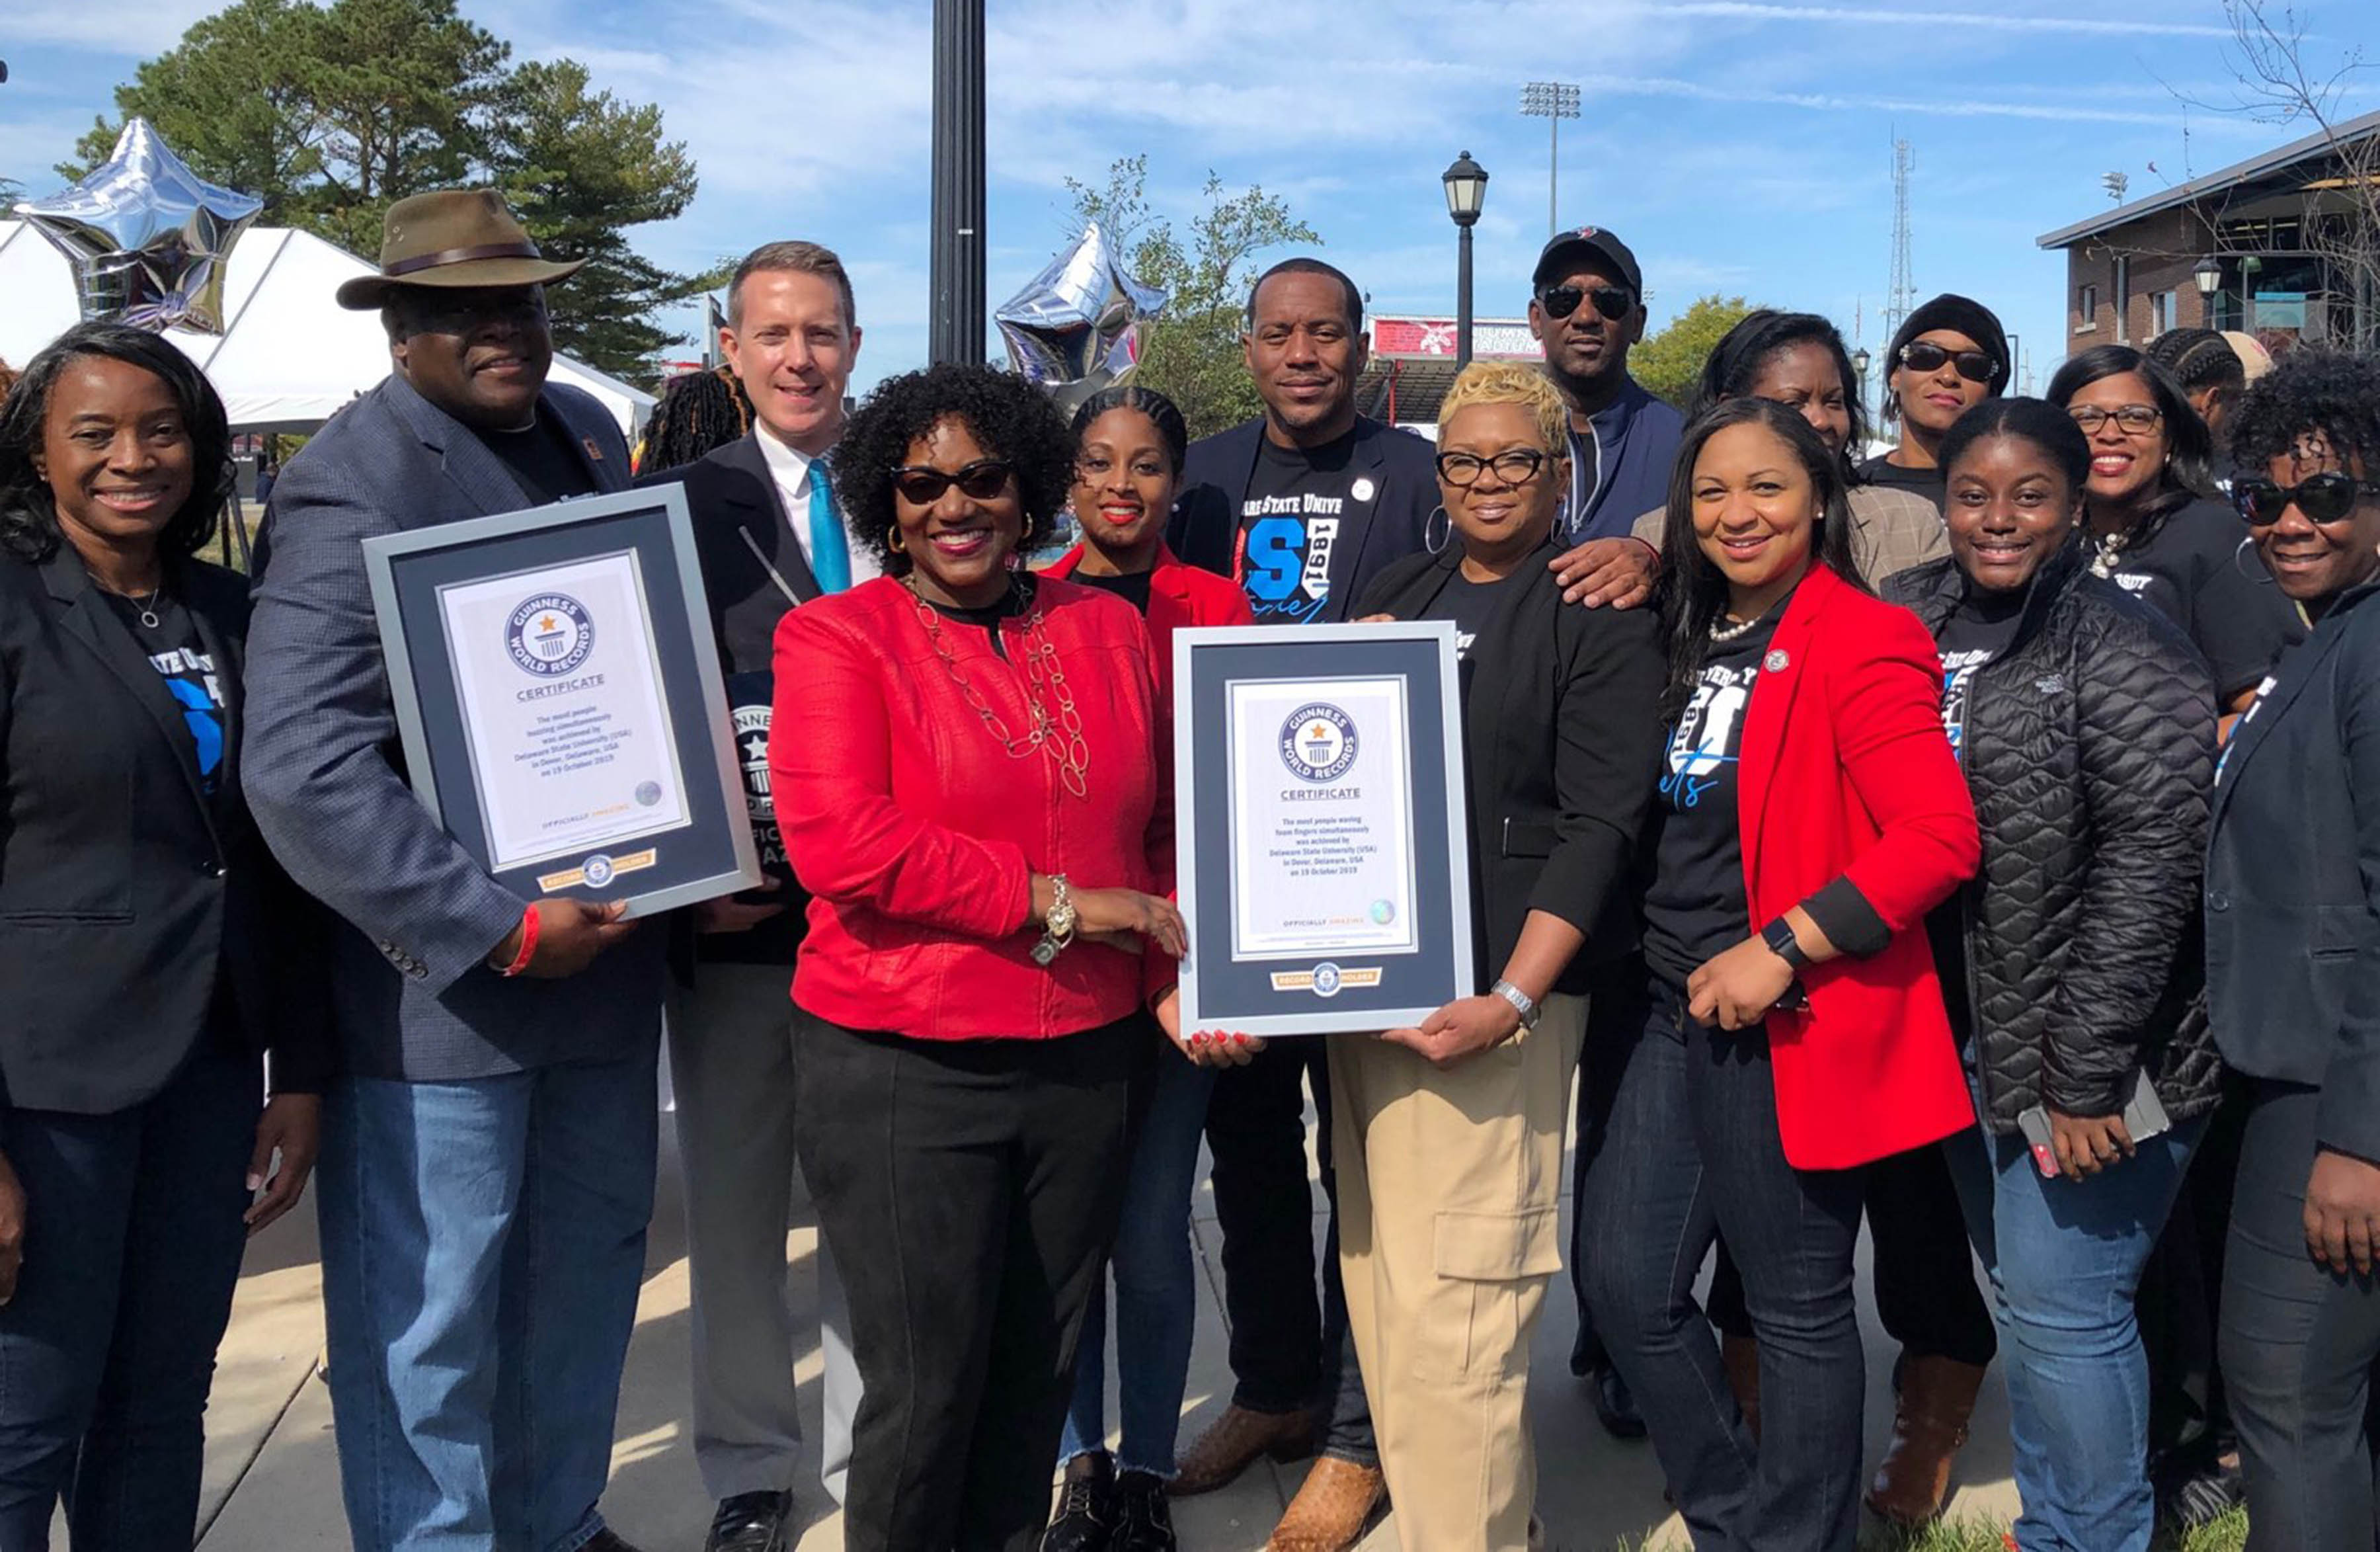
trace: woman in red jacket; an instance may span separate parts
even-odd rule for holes
[[[1853,579],[1840,467],[1799,414],[1762,400],[1715,405],[1689,426],[1672,480],[1664,571],[1672,679],[1664,707],[1671,727],[1644,906],[1645,975],[1632,988],[1631,1037],[1590,1057],[1609,1064],[1609,1110],[1591,1127],[1581,1243],[1604,1248],[1585,1277],[1597,1325],[1641,1403],[1664,1470],[1699,1552],[1742,1548],[1850,1552],[1856,1541],[1864,1375],[1851,1283],[1865,1163],[1949,1136],[1974,1119],[1924,934],[1924,915],[1976,866],[1977,823],[1939,717],[1939,667],[1931,639],[1912,615],[1873,599]],[[1717,1232],[1740,1261],[1760,1349],[1764,1424],[1756,1443],[1737,1411],[1691,1288]]]
[[[1039,1552],[1174,1552],[1165,1484],[1175,1475],[1175,1442],[1196,1322],[1196,1274],[1189,1239],[1189,1212],[1217,1049],[1160,1051],[1155,1081],[1125,1178],[1123,1215],[1112,1254],[1121,1448],[1112,1459],[1106,1449],[1105,1290],[1094,1285],[1078,1348],[1073,1398],[1060,1450],[1064,1484]],[[1106,388],[1085,400],[1073,418],[1075,460],[1070,503],[1085,538],[1043,574],[1113,593],[1140,608],[1148,623],[1161,693],[1172,685],[1172,632],[1184,627],[1252,625],[1246,593],[1230,579],[1182,563],[1162,542],[1186,453],[1186,426],[1178,408],[1161,393],[1135,385]],[[1046,1487],[1046,1461],[1033,1481]]]
[[[944,366],[889,380],[854,414],[833,458],[850,532],[878,553],[885,576],[789,613],[777,629],[771,773],[790,862],[812,901],[793,986],[798,1155],[847,1292],[861,1385],[845,1504],[845,1546],[859,1552],[1027,1547],[1042,1524],[1083,1314],[1118,1223],[1133,1116],[1160,1045],[1145,1005],[1184,947],[1180,916],[1161,896],[1171,886],[1170,759],[1148,633],[1132,607],[1095,591],[1015,571],[1013,557],[1052,526],[1070,483],[1072,441],[1049,401],[1021,380],[979,368]]]

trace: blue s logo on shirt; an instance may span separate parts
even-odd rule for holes
[[[1293,623],[1305,623],[1320,615],[1330,595],[1329,561],[1340,524],[1339,518],[1268,515],[1252,521],[1245,539],[1243,584],[1254,613],[1259,619],[1283,617]]]

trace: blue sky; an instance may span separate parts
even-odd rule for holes
[[[1553,79],[1583,87],[1583,117],[1562,125],[1560,219],[1617,230],[1643,259],[1656,325],[1706,291],[1826,312],[1878,348],[1891,217],[1890,143],[1897,133],[1915,146],[1912,260],[1919,296],[1957,289],[1988,301],[2020,334],[2036,386],[2062,355],[2063,262],[2033,240],[2104,205],[2101,175],[2124,170],[2135,197],[2305,133],[2184,104],[2234,96],[2218,0],[2098,5],[2022,0],[1966,11],[1844,0],[1580,0],[1475,4],[1354,0],[990,0],[990,301],[1002,300],[1065,241],[1066,176],[1098,181],[1114,156],[1148,153],[1154,202],[1178,220],[1193,213],[1207,172],[1283,194],[1384,312],[1451,312],[1455,248],[1438,175],[1464,148],[1493,176],[1477,237],[1479,313],[1518,314],[1547,220],[1547,125],[1517,114],[1521,83]],[[852,263],[866,332],[860,382],[921,363],[926,343],[930,0],[464,0],[465,12],[530,56],[572,55],[620,95],[656,102],[698,161],[703,190],[685,217],[638,234],[657,260],[689,268],[782,236],[825,240]],[[141,57],[167,48],[210,0],[9,0],[0,22],[0,172],[44,193],[58,182],[50,171]],[[2306,0],[2307,58],[2328,68],[2359,48],[2380,55],[2380,7],[2366,0]],[[2380,75],[2352,86],[2340,116],[2380,106]]]

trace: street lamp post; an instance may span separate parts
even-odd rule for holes
[[[1468,365],[1472,358],[1473,332],[1473,228],[1480,215],[1489,175],[1474,161],[1466,149],[1441,177],[1450,214],[1459,230],[1456,361],[1457,371]]]
[[[1868,403],[1868,377],[1872,362],[1871,353],[1863,346],[1853,352],[1851,361],[1857,382],[1858,401],[1864,412]],[[1864,458],[1865,448],[1854,449],[1857,456]]]
[[[2192,273],[2197,288],[2202,298],[2202,324],[2205,328],[2214,329],[2217,326],[2216,318],[2217,303],[2222,282],[2221,264],[2213,254],[2202,258]]]
[[[1576,85],[1555,82],[1529,82],[1523,87],[1521,113],[1525,116],[1547,116],[1549,125],[1548,241],[1558,228],[1558,140],[1560,120],[1580,117],[1580,88]]]
[[[933,58],[929,351],[931,361],[978,364],[985,361],[985,0],[934,0]]]
[[[2022,396],[2025,391],[2022,385],[2021,335],[2011,331],[2008,336],[2010,356],[2009,366],[2010,375],[2005,391]]]

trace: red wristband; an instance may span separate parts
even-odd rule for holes
[[[522,923],[521,945],[516,957],[509,964],[500,969],[499,973],[506,978],[516,977],[525,972],[533,959],[540,936],[540,917],[537,904],[532,903],[526,909]]]

